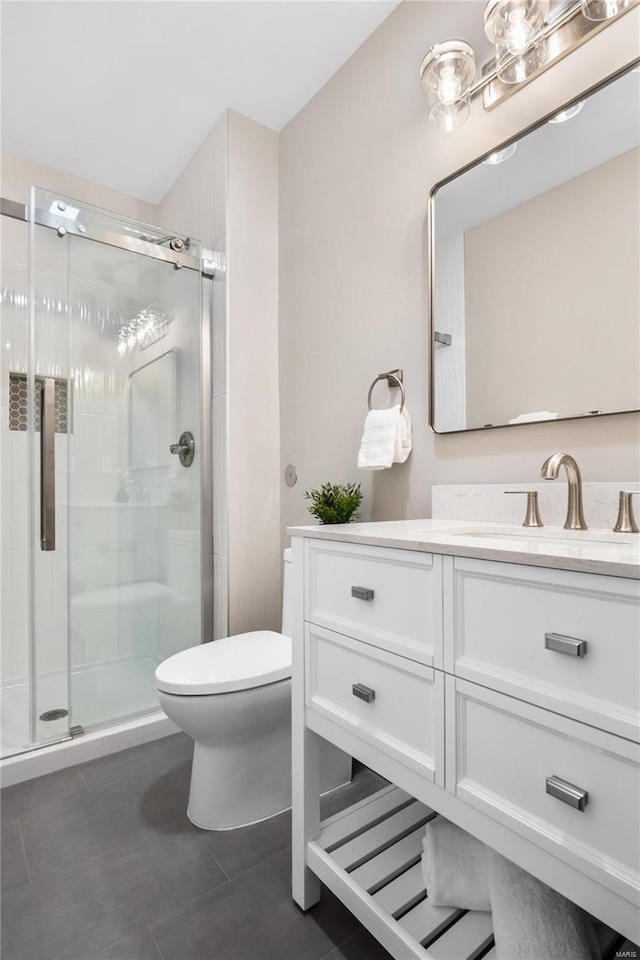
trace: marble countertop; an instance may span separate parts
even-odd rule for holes
[[[524,528],[514,524],[477,521],[438,519],[390,521],[328,525],[294,526],[287,529],[288,535],[339,541],[506,562],[622,577],[640,579],[640,534],[615,534],[610,530],[593,528],[585,531],[565,531],[562,527]]]

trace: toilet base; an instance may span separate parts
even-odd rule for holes
[[[204,830],[229,830],[258,823],[285,811],[291,807],[291,775],[290,752],[282,750],[280,745],[271,751],[267,749],[260,754],[254,753],[250,762],[239,766],[235,752],[226,750],[214,741],[195,741],[187,816],[192,824]],[[325,793],[349,783],[352,776],[352,758],[324,740],[320,747],[320,773],[321,791]]]

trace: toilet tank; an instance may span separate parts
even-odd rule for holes
[[[293,602],[291,580],[291,568],[292,552],[291,548],[285,548],[283,555],[284,565],[283,588],[282,623],[282,634],[291,637],[293,626]]]

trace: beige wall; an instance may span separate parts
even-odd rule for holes
[[[79,177],[73,176],[15,155],[3,150],[0,154],[0,193],[2,197],[26,204],[29,199],[29,187],[35,186],[65,195],[119,214],[154,224],[157,218],[157,207],[151,204]]]
[[[426,104],[418,77],[419,63],[432,43],[456,35],[480,43],[483,3],[404,1],[345,65],[280,134],[280,356],[281,464],[295,463],[300,479],[296,488],[282,487],[283,524],[309,520],[302,493],[322,481],[361,480],[366,493],[364,514],[375,519],[426,516],[430,510],[430,485],[436,482],[522,482],[536,477],[547,454],[565,448],[576,456],[588,481],[639,476],[637,414],[594,421],[538,424],[482,433],[435,437],[428,429],[425,213],[429,189],[436,182],[638,55],[639,10],[632,11],[492,112],[484,113],[476,103],[471,121],[449,136],[428,126]],[[403,366],[414,429],[414,452],[407,463],[372,475],[356,471],[355,461],[369,384],[379,371]],[[378,387],[377,401],[385,401],[385,388]]]
[[[281,596],[278,357],[278,134],[229,110],[228,119],[229,152],[227,222],[228,239],[229,357],[229,511],[230,559],[229,576],[230,634],[255,629],[280,629]]]
[[[501,423],[521,414],[541,410],[557,412],[564,416],[578,416],[595,409],[608,411],[640,408],[640,286],[637,279],[640,260],[640,148],[635,148],[464,233],[464,279],[466,298],[466,350],[467,426]]]

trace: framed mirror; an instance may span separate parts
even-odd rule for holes
[[[640,410],[640,72],[636,62],[499,147],[436,185],[429,197],[430,297],[430,425],[437,434],[482,429],[553,419],[571,419]]]

